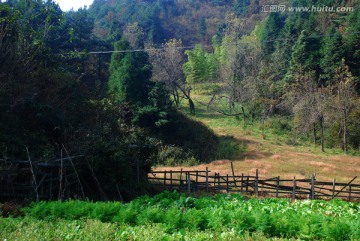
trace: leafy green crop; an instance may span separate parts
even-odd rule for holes
[[[144,196],[126,204],[114,202],[86,202],[78,201],[56,202],[45,202],[35,203],[24,210],[26,220],[39,220],[35,222],[47,221],[51,223],[63,221],[69,223],[78,222],[84,224],[85,220],[95,220],[108,223],[119,229],[123,229],[123,235],[131,230],[143,228],[151,232],[152,228],[161,229],[161,235],[168,237],[181,233],[183,238],[206,233],[213,234],[233,233],[235,237],[246,237],[243,235],[261,234],[261,237],[265,237],[308,240],[360,240],[360,205],[337,200],[329,202],[323,201],[300,201],[290,202],[286,199],[246,199],[240,195],[229,195],[221,194],[210,197],[196,198],[177,193],[165,192],[154,197]],[[3,234],[10,234],[17,231],[8,227],[19,225],[19,220],[0,220],[0,228],[5,230]],[[6,224],[8,222],[18,223],[12,225]],[[129,234],[129,239],[137,239]],[[212,239],[222,239],[215,235]]]

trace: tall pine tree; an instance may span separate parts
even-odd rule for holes
[[[355,11],[350,15],[349,20],[349,22],[348,27],[346,33],[346,48],[347,64],[349,67],[357,83],[357,89],[359,93],[360,91],[360,85],[358,81],[359,81],[360,77],[360,33],[360,15],[359,11]]]
[[[115,50],[124,52],[117,52],[112,55],[110,67],[110,77],[108,85],[108,92],[118,101],[124,101],[142,105],[146,104],[148,101],[148,94],[152,87],[152,83],[150,80],[152,72],[151,71],[151,66],[149,63],[147,53],[133,51],[129,43],[124,39],[122,39],[115,44]]]
[[[323,41],[323,45],[321,51],[321,55],[322,57],[320,61],[320,65],[322,70],[321,79],[325,85],[331,85],[333,80],[336,68],[339,67],[344,54],[342,42],[342,37],[338,30],[332,25],[328,30],[326,36]]]
[[[263,51],[267,57],[268,56],[275,51],[275,43],[283,25],[283,21],[279,13],[277,12],[275,13],[271,13],[265,23],[265,25],[261,35],[262,47]]]

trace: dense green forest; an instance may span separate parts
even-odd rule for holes
[[[186,102],[191,114],[196,114],[197,103],[192,99],[193,89],[200,85],[211,86],[211,98],[207,106],[219,113],[243,120],[244,126],[251,122],[263,123],[265,119],[276,118],[282,130],[293,137],[311,140],[323,150],[327,148],[342,148],[344,152],[359,153],[360,143],[360,88],[358,83],[360,76],[360,5],[357,1],[319,0],[290,0],[288,6],[336,6],[352,7],[352,12],[262,12],[265,1],[253,0],[204,1],[170,0],[137,1],[121,0],[95,0],[90,7],[64,13],[53,1],[9,0],[0,4],[0,149],[3,159],[33,159],[46,161],[59,156],[63,149],[70,155],[83,155],[93,169],[109,198],[114,198],[119,183],[122,194],[129,197],[136,194],[129,192],[141,192],[144,186],[136,181],[137,161],[141,160],[141,175],[144,180],[151,167],[157,164],[171,164],[208,162],[221,157],[221,140],[210,129],[179,111],[181,104]],[[266,1],[266,4],[275,4],[279,1]]]

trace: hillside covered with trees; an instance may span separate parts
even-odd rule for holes
[[[145,1],[111,0],[95,0],[90,7],[64,13],[54,1],[8,0],[0,4],[0,149],[2,161],[38,159],[45,162],[60,157],[64,151],[69,156],[82,155],[102,188],[101,194],[90,197],[96,199],[115,199],[120,191],[128,199],[144,191],[147,174],[153,165],[208,162],[226,157],[222,149],[224,141],[205,125],[194,120],[187,114],[196,115],[198,102],[194,100],[194,88],[209,88],[208,108],[223,115],[241,119],[244,125],[273,119],[295,144],[299,141],[310,141],[323,150],[327,148],[340,148],[346,153],[359,154],[360,142],[360,71],[360,5],[357,1],[319,0],[290,0],[285,6],[320,6],[349,7],[349,12],[263,12],[265,5],[278,4],[278,1],[241,0],[216,1],[161,0]],[[187,112],[178,111],[186,104]],[[87,177],[87,171],[79,173]]]

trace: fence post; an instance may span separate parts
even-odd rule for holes
[[[220,193],[220,173],[218,173],[218,190]]]
[[[214,188],[216,188],[216,181],[217,173],[215,171],[215,174],[213,182]]]
[[[196,176],[195,187],[196,192],[198,188],[198,169],[196,172]]]
[[[257,198],[258,196],[258,169],[256,169],[255,185],[255,194]]]
[[[182,167],[180,171],[180,175],[179,188],[181,189],[183,184],[182,177],[182,169],[183,171]]]
[[[312,174],[311,181],[311,198],[312,200],[315,199],[315,174]]]
[[[292,199],[292,201],[294,201],[296,196],[296,184],[297,186],[296,181],[296,177],[294,177],[293,184]]]
[[[190,172],[187,172],[187,185],[188,193],[191,193],[191,185],[190,176]]]
[[[351,191],[352,193],[351,183],[349,186],[349,195],[348,200],[350,203],[351,199]]]
[[[278,198],[279,194],[280,179],[280,176],[278,176],[277,179],[276,193],[276,198]]]
[[[173,187],[173,179],[172,181],[173,177],[172,173],[173,175],[172,170],[170,170],[170,188],[172,191]]]
[[[167,172],[165,169],[164,174],[164,180],[163,185],[165,189],[166,183],[166,176]]]
[[[244,182],[243,178],[244,180],[244,175],[242,172],[241,181],[241,189],[240,190],[242,194],[243,191],[243,180]]]
[[[228,194],[229,192],[229,177],[227,173],[226,180],[226,190]]]
[[[234,167],[233,166],[233,162],[231,162],[231,166],[233,178],[234,184],[236,188],[237,186],[235,176]]]
[[[209,190],[209,186],[208,177],[208,167],[206,167],[206,192],[210,191]]]
[[[249,176],[247,176],[246,181],[245,192],[248,193],[249,181]]]
[[[336,183],[336,179],[333,179],[333,186],[332,195],[332,199],[336,198],[335,197],[335,193]]]

